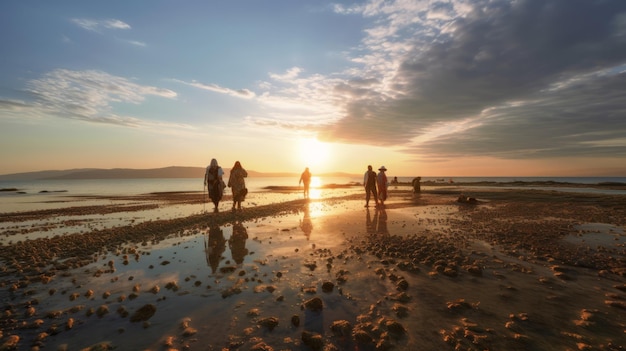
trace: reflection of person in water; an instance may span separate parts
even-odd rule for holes
[[[377,234],[383,236],[389,236],[389,232],[387,226],[387,217],[386,210],[382,207],[378,209],[376,209],[375,217],[378,217],[377,220],[378,221],[376,229]]]
[[[366,211],[366,231],[367,235],[372,236],[376,231],[377,220],[377,216],[374,217],[374,221],[372,221],[372,220],[369,208],[367,208]]]
[[[212,273],[216,272],[223,253],[225,251],[225,247],[226,241],[224,237],[222,229],[217,225],[210,225],[212,226],[209,228],[208,241],[205,236],[205,251],[207,259],[207,263],[212,269]]]
[[[232,236],[228,239],[229,247],[231,252],[232,258],[237,264],[242,264],[246,255],[248,254],[248,249],[245,247],[248,236],[246,229],[241,222],[235,222],[233,225],[233,231]]]
[[[301,221],[300,219],[300,227],[301,229],[304,233],[308,241],[313,230],[313,226],[310,215],[309,205],[308,203],[304,206],[303,213],[303,217]]]

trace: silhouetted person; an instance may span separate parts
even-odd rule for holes
[[[245,184],[245,179],[248,175],[246,170],[242,167],[240,162],[236,161],[230,172],[228,183],[228,187],[232,187],[233,204],[232,209],[235,210],[236,204],[238,209],[241,209],[241,204],[245,199],[246,194],[247,196],[247,190]]]
[[[225,186],[223,179],[224,171],[218,164],[217,160],[215,158],[211,160],[210,165],[206,169],[204,180],[204,185],[207,186],[209,197],[214,205],[214,212],[218,212],[219,203],[223,195],[223,191]]]
[[[378,200],[378,194],[376,185],[377,181],[377,177],[376,172],[374,172],[371,165],[368,165],[367,170],[364,175],[364,180],[363,182],[366,194],[366,202],[365,207],[369,207],[370,196],[373,195],[377,207],[379,203]]]
[[[299,184],[303,183],[304,187],[303,194],[304,192],[304,198],[309,198],[309,190],[311,179],[311,174],[308,167],[307,167],[301,175],[299,182]]]
[[[388,182],[387,177],[385,171],[388,170],[384,167],[386,166],[381,166],[378,170],[380,171],[379,172],[377,176],[377,180],[378,192],[380,203],[381,206],[384,206],[384,202],[387,198],[388,192],[387,194]]]
[[[233,231],[232,236],[228,239],[229,246],[233,260],[238,264],[243,263],[245,257],[249,252],[247,248],[245,247],[248,236],[246,229],[241,222],[235,222],[233,225]]]
[[[421,177],[417,177],[412,180],[413,193],[419,193],[421,190],[421,186],[420,181],[421,183]]]
[[[223,230],[217,225],[210,225],[212,226],[209,228],[208,241],[205,236],[205,251],[208,265],[212,268],[212,273],[216,272],[223,253],[225,250],[226,245],[226,241],[223,234]]]

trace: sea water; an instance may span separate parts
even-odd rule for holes
[[[148,178],[144,179],[96,179],[0,181],[0,213],[57,207],[64,198],[93,196],[130,196],[160,192],[202,192],[206,191],[202,178]],[[523,186],[524,189],[556,190],[583,193],[596,193],[620,195],[626,195],[626,190],[599,189],[591,187],[567,187],[562,185],[552,187],[544,183],[532,184],[538,182],[560,182],[593,185],[603,183],[626,183],[626,177],[422,177],[422,182],[434,181],[434,185],[422,189],[436,188],[438,183],[449,188],[451,184],[465,183],[464,188],[471,187],[471,183],[488,182],[502,183],[519,182],[530,183]],[[361,184],[364,180],[359,176],[354,177],[313,177],[311,191],[317,193],[317,197],[327,198],[339,194],[344,194],[362,191],[361,187],[315,190],[329,184]],[[271,192],[267,187],[284,187],[291,188],[299,186],[299,177],[251,177],[246,179],[246,185],[250,192]],[[414,177],[398,177],[399,187],[408,186]],[[512,185],[506,186],[511,189],[523,188]],[[293,192],[299,193],[300,189]],[[389,180],[394,178],[388,176]]]
[[[63,193],[76,196],[89,195],[117,196],[146,194],[156,192],[201,192],[206,190],[202,178],[146,178],[144,179],[82,179],[60,180],[8,180],[0,181],[0,190],[11,189],[17,189],[17,191],[0,191],[0,196],[14,196],[35,195],[50,193]],[[540,182],[552,182],[594,185],[604,183],[621,183],[626,184],[626,177],[422,177],[421,182],[450,183],[470,183],[491,182],[500,183],[523,182],[527,183]],[[267,187],[272,186],[285,187],[298,186],[298,178],[286,177],[252,177],[246,179],[246,185],[249,191],[262,191]],[[363,183],[362,177],[313,177],[313,187],[334,184]],[[398,177],[399,183],[410,183],[414,177]],[[535,187],[546,187],[545,183]],[[388,176],[390,181],[394,177]]]

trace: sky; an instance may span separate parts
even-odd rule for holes
[[[239,160],[246,169],[262,172],[300,172],[308,166],[314,174],[332,172],[363,173],[368,164],[387,167],[389,176],[626,176],[626,0],[368,0],[364,1],[290,0],[232,0],[226,1],[132,0],[83,1],[9,0],[0,3],[0,174],[82,168],[156,168],[172,166],[207,166],[213,157],[226,169]]]

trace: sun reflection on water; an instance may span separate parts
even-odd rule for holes
[[[312,199],[321,199],[322,194],[322,190],[321,188],[323,184],[321,178],[316,176],[312,176],[311,179],[309,193],[309,198]]]

